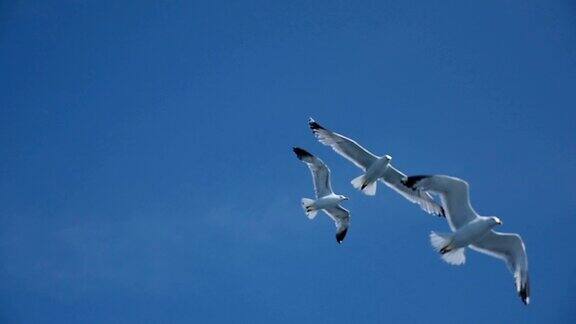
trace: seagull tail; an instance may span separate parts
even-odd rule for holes
[[[451,245],[453,236],[451,234],[441,233],[437,233],[432,231],[430,235],[430,240],[431,244],[437,252],[442,253],[442,259],[446,262],[453,265],[460,265],[464,264],[466,260],[465,255],[465,248],[452,249]]]
[[[309,219],[314,219],[316,216],[318,212],[319,211],[313,207],[315,200],[307,198],[302,198],[301,203],[306,215]]]
[[[351,181],[352,186],[357,189],[361,191],[365,194],[370,196],[374,196],[376,193],[377,186],[377,182],[375,181],[370,183],[366,183],[365,180],[365,175],[361,175]]]

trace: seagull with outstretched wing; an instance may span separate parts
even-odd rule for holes
[[[377,180],[379,180],[411,202],[419,204],[422,209],[428,213],[437,215],[444,216],[443,208],[435,201],[431,195],[426,192],[414,191],[404,185],[403,181],[407,176],[390,164],[391,156],[387,155],[380,157],[373,154],[353,140],[342,135],[331,131],[322,126],[311,118],[309,120],[309,126],[316,137],[322,144],[329,146],[335,151],[353,163],[365,172],[364,174],[351,181],[353,186],[368,195],[376,195]]]
[[[301,202],[304,210],[309,219],[313,219],[317,214],[319,210],[322,210],[334,221],[337,228],[336,239],[338,243],[342,243],[347,233],[350,221],[350,215],[349,211],[342,207],[340,203],[348,198],[342,195],[338,195],[333,192],[330,181],[330,170],[322,160],[314,156],[305,150],[300,148],[294,147],[293,151],[300,160],[307,164],[311,172],[315,191],[316,199],[302,198]]]
[[[525,246],[522,239],[518,234],[510,233],[502,233],[494,231],[493,227],[503,224],[499,218],[479,216],[471,206],[469,198],[469,186],[467,182],[454,177],[439,175],[431,176],[412,176],[405,179],[404,184],[418,192],[429,192],[440,195],[448,223],[453,233],[444,234],[432,232],[430,238],[433,247],[442,254],[442,258],[450,264],[459,265],[465,263],[465,247],[475,250],[503,260],[514,275],[517,292],[524,304],[528,304],[530,299],[530,288],[528,272],[528,264]]]

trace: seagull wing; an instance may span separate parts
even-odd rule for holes
[[[426,212],[440,216],[445,216],[443,207],[438,204],[428,192],[419,190],[414,190],[406,186],[403,181],[407,176],[395,168],[391,165],[389,165],[384,176],[380,180],[385,183],[385,184],[408,200],[419,205]]]
[[[350,212],[346,209],[339,205],[325,209],[324,210],[328,216],[333,219],[337,228],[336,239],[340,244],[343,241],[347,233],[350,217]]]
[[[330,179],[330,170],[322,160],[314,156],[305,150],[297,147],[292,149],[298,158],[302,161],[307,164],[312,174],[316,197],[319,198],[333,193],[331,186]]]
[[[356,142],[342,135],[333,132],[323,127],[311,118],[309,121],[309,125],[317,139],[323,144],[332,147],[332,149],[365,171],[367,169],[377,160],[377,157],[365,149]]]
[[[431,176],[427,176],[412,176],[408,177],[403,181],[406,186],[416,191],[427,191],[437,194],[441,197],[442,205],[444,209],[445,215],[450,226],[453,232],[478,217],[476,213],[470,205],[469,196],[469,187],[467,182],[458,178],[441,175],[435,175]]]
[[[524,303],[528,305],[530,296],[530,288],[528,272],[528,262],[524,243],[519,235],[510,233],[500,233],[492,230],[478,241],[469,247],[475,250],[503,260],[514,275],[517,292]]]
[[[339,205],[337,205],[337,206],[324,209],[329,216],[335,221],[337,227],[339,227],[339,225],[347,225],[349,221],[350,216],[350,212],[346,209]]]

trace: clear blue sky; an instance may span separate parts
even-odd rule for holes
[[[576,6],[571,1],[464,1],[439,3],[404,1],[156,1],[1,1],[0,8],[0,317],[1,323],[258,322],[263,323],[376,322],[462,322],[567,322],[576,320],[576,249],[571,241],[576,234],[576,142]],[[514,292],[512,276],[501,261],[468,250],[467,265],[453,268],[440,260],[428,243],[429,230],[447,231],[446,222],[426,214],[382,186],[373,199],[355,192],[348,182],[361,171],[314,140],[305,123],[310,115],[335,130],[353,137],[377,154],[391,154],[397,167],[410,174],[442,173],[462,177],[471,183],[472,203],[481,214],[498,216],[505,222],[501,230],[521,233],[527,245],[532,283],[532,304],[525,308]],[[325,215],[309,222],[300,207],[300,198],[313,195],[309,172],[290,152],[295,144],[320,156],[332,168],[334,190],[352,198],[344,204],[352,213],[352,224],[344,245],[336,245],[333,226]]]

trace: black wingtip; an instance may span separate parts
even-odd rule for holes
[[[529,298],[525,292],[523,291],[522,290],[519,294],[520,297],[524,305],[528,305],[529,303]]]
[[[348,229],[349,228],[345,228],[345,229],[337,233],[335,237],[336,237],[336,241],[340,244],[341,244],[346,236]]]
[[[432,177],[428,175],[417,175],[415,176],[410,176],[406,178],[403,180],[402,181],[406,186],[412,189],[415,189],[414,186],[416,183],[425,178]]]
[[[308,122],[309,126],[312,130],[323,129],[325,129],[322,126],[313,119],[311,118],[310,117]]]
[[[305,157],[312,157],[312,154],[311,154],[307,151],[301,148],[297,147],[293,147],[293,150],[297,157],[301,160]]]
[[[441,205],[440,208],[440,214],[437,216],[442,217],[444,217],[445,219],[446,215],[445,210]]]
[[[519,296],[524,304],[524,305],[528,305],[530,301],[530,289],[529,284],[527,281],[526,284],[522,286],[519,292],[518,291]]]

